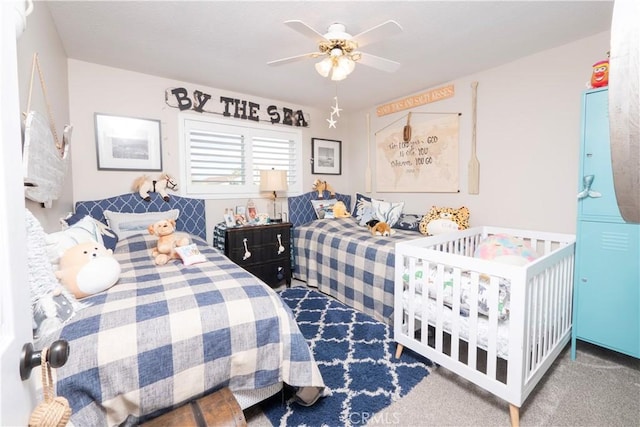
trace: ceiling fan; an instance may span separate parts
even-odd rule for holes
[[[322,34],[300,20],[290,20],[283,22],[290,28],[315,41],[318,46],[318,51],[280,59],[268,62],[267,65],[280,65],[306,59],[324,57],[315,66],[316,70],[324,77],[331,75],[331,80],[341,80],[347,77],[353,70],[356,62],[387,72],[394,72],[401,66],[398,62],[359,51],[358,49],[373,42],[396,35],[402,31],[402,27],[395,21],[389,20],[353,36],[347,32],[344,24],[334,23],[329,26],[326,34]]]

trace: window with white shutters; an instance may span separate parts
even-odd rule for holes
[[[259,197],[260,170],[266,169],[287,170],[288,193],[298,193],[302,191],[301,178],[301,148],[302,132],[298,129],[289,129],[256,123],[232,123],[223,119],[210,119],[185,115],[181,119],[181,134],[182,184],[188,195],[206,198],[220,198]]]

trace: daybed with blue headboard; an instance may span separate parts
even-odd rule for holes
[[[58,339],[68,340],[71,350],[67,363],[57,370],[57,394],[68,398],[73,411],[71,421],[77,426],[134,424],[165,412],[185,402],[228,386],[244,408],[277,392],[284,383],[301,389],[323,391],[324,383],[312,354],[289,309],[271,288],[208,245],[205,240],[204,201],[171,195],[169,203],[153,193],[151,202],[142,201],[137,193],[99,200],[78,202],[73,220],[99,221],[99,228],[109,232],[105,219],[113,212],[142,215],[120,217],[120,230],[129,233],[138,225],[143,228],[128,237],[120,238],[113,254],[122,267],[119,281],[109,289],[81,300],[85,305],[60,329],[43,341],[43,345]],[[151,252],[158,240],[144,229],[145,215],[169,214],[174,209],[178,209],[177,229],[189,234],[207,261],[187,266],[177,258],[164,265],[155,265]]]
[[[359,208],[362,203],[370,199],[357,193],[353,209],[351,209],[351,196],[337,193],[333,196],[325,192],[322,199],[318,198],[318,192],[310,192],[299,196],[288,198],[289,218],[293,225],[294,277],[354,308],[371,315],[381,321],[389,323],[392,319],[394,302],[394,289],[395,243],[423,236],[415,230],[394,229],[392,236],[373,236],[363,221]],[[334,198],[344,203],[353,216],[344,218],[319,219],[311,201],[323,200],[328,201]]]

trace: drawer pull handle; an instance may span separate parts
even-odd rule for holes
[[[243,260],[245,260],[251,257],[251,253],[248,249],[247,244],[247,238],[244,238],[243,241],[244,246],[245,250],[245,252],[243,256]]]
[[[580,200],[589,197],[594,198],[598,198],[602,196],[602,194],[598,192],[591,189],[594,179],[594,175],[588,175],[583,177],[583,190],[577,194],[577,198]]]
[[[277,234],[277,237],[279,245],[277,254],[279,255],[285,251],[285,249],[283,245],[282,244],[281,238],[281,234]]]

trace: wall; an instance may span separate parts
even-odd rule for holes
[[[343,140],[348,126],[329,129],[325,120],[328,111],[320,111],[304,106],[292,105],[276,100],[270,100],[223,90],[124,70],[76,60],[68,59],[70,112],[74,125],[74,154],[73,158],[74,200],[92,200],[130,192],[133,180],[144,173],[153,176],[154,172],[97,170],[97,161],[94,122],[94,113],[101,113],[161,120],[163,167],[165,172],[178,176],[180,171],[179,152],[179,109],[168,106],[165,102],[165,90],[184,86],[191,97],[195,89],[213,96],[207,103],[206,110],[218,111],[220,96],[237,98],[261,104],[261,118],[267,119],[266,106],[273,105],[302,110],[310,115],[309,128],[303,128],[303,189],[310,192],[313,180],[317,178],[328,179],[338,188],[347,188],[350,173],[343,173],[340,177],[312,175],[309,160],[311,156],[311,137]],[[215,224],[223,220],[224,208],[247,204],[247,198],[239,199],[207,200],[206,206],[208,241],[212,240],[212,231]],[[259,210],[266,209],[269,200],[266,196],[253,198]],[[217,118],[222,117],[205,112],[201,114]]]
[[[33,59],[34,53],[38,53],[39,60],[45,81],[48,99],[59,138],[61,138],[64,125],[71,123],[69,116],[69,105],[67,71],[67,57],[52,20],[48,7],[42,2],[34,2],[34,8],[32,14],[28,16],[26,30],[17,41],[20,106],[22,112],[26,112],[28,99]],[[63,217],[72,210],[73,183],[72,174],[72,168],[69,168],[62,193],[58,200],[54,201],[51,208],[44,208],[37,202],[26,200],[26,206],[40,221],[44,229],[48,232],[58,231],[60,227],[59,219]],[[47,117],[47,107],[44,95],[37,72],[35,72],[33,86],[31,104],[31,110],[36,110]],[[78,141],[72,133],[70,148],[71,157],[73,156],[74,146]],[[16,165],[16,173],[23,174],[21,165]]]
[[[462,112],[459,144],[460,193],[375,193],[375,161],[372,160],[374,196],[392,201],[406,201],[405,212],[425,213],[432,205],[466,206],[471,210],[471,225],[487,224],[573,233],[575,227],[581,96],[590,77],[592,63],[603,58],[609,46],[609,32],[546,51],[470,76],[450,82],[455,85],[456,92],[453,98],[419,107],[413,111]],[[304,159],[311,158],[311,137],[343,140],[343,175],[324,177],[339,191],[345,193],[365,192],[364,171],[366,167],[366,113],[371,115],[370,147],[375,150],[375,132],[406,116],[407,111],[381,117],[376,117],[374,105],[368,110],[342,114],[338,129],[326,129],[326,111],[269,100],[74,60],[69,60],[70,113],[74,127],[74,200],[99,198],[129,191],[131,183],[139,172],[97,171],[93,119],[94,112],[162,119],[164,170],[174,173],[179,170],[178,155],[178,110],[166,106],[164,99],[165,88],[185,87],[191,92],[197,89],[213,95],[212,101],[221,96],[232,96],[266,105],[273,104],[306,110],[311,114],[311,127],[304,131]],[[479,195],[469,195],[467,189],[467,166],[470,155],[471,127],[471,81],[478,81],[477,141],[481,175]],[[209,241],[213,225],[221,219],[225,207],[246,203],[246,199],[234,200],[208,200],[207,210]],[[305,159],[304,187],[309,189],[315,177]]]
[[[350,139],[360,141],[362,145],[348,146],[349,167],[356,172],[350,191],[364,191],[365,182],[366,155],[362,156],[366,146],[366,113],[371,116],[371,160],[373,172],[373,197],[391,201],[405,201],[405,212],[426,213],[432,205],[456,207],[467,206],[471,212],[470,225],[493,225],[571,233],[575,232],[578,179],[581,97],[591,76],[591,64],[605,58],[609,47],[609,31],[453,81],[441,84],[455,84],[455,97],[378,118],[374,107],[351,115],[349,132]],[[460,180],[460,193],[376,193],[375,132],[400,119],[404,122],[408,111],[441,112],[461,112],[459,140]],[[478,80],[477,123],[477,149],[480,166],[480,191],[478,195],[469,195],[467,168],[471,150],[471,84]],[[399,94],[398,99],[406,97]]]

